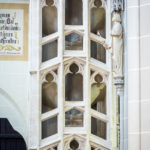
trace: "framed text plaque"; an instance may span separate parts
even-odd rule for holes
[[[26,4],[14,4],[6,3],[8,4],[0,3],[0,60],[27,60],[28,58],[28,5]]]

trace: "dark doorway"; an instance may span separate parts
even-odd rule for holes
[[[0,118],[0,150],[27,150],[26,147],[25,141],[24,140],[22,136],[16,131],[15,131],[9,122],[8,119],[4,118]]]

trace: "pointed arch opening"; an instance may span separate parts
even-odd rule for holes
[[[45,0],[46,6],[45,5],[42,9],[42,37],[44,37],[56,32],[57,32],[58,25],[57,24],[58,20],[57,22],[57,9],[55,5],[54,7],[54,0]]]
[[[94,0],[94,6],[95,7],[91,8],[91,14],[90,18],[91,22],[90,20],[91,24],[91,32],[100,36],[104,38],[106,37],[106,22],[105,24],[106,20],[106,17],[105,10],[102,6],[102,1],[100,0]]]
[[[95,83],[94,82],[91,86],[91,108],[101,113],[106,114],[106,85],[103,81],[103,77],[99,74],[98,74],[94,77]]]
[[[54,80],[54,76],[50,73],[48,73],[45,78],[46,80],[47,81],[42,84],[42,113],[44,113],[52,110],[56,108],[57,108],[57,86],[56,82],[52,81]]]
[[[70,65],[70,73],[66,74],[65,79],[65,100],[68,101],[83,101],[83,77],[79,72],[78,74],[79,69],[78,65],[77,65],[74,63]]]

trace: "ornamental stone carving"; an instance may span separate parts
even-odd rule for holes
[[[118,12],[123,10],[123,0],[112,0],[112,12],[115,11],[117,11]]]
[[[123,49],[123,45],[122,30],[121,20],[120,13],[116,12],[114,12],[113,15],[112,19],[113,25],[111,34],[112,36],[112,42],[113,58],[113,71],[115,74],[115,76],[122,76],[122,61]]]

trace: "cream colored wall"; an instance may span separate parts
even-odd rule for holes
[[[1,59],[0,64],[0,118],[8,118],[8,119],[15,130],[17,130],[24,138],[27,144],[28,144],[28,118],[29,107],[28,102],[28,89],[29,81],[28,83],[29,72],[28,65],[28,61],[2,61]],[[13,0],[11,3],[25,4],[29,3],[29,0]],[[0,0],[0,3],[10,3],[10,2],[10,0]]]
[[[150,13],[150,1],[148,0],[128,0],[128,18],[127,16],[128,23],[127,21],[128,27],[128,115],[129,119],[128,126],[128,132],[129,144],[128,146],[129,150],[149,150],[150,144],[149,140],[150,138],[150,116],[149,118],[150,110],[150,78],[149,80],[150,74],[150,53],[149,49],[150,39],[150,21],[149,17]]]
[[[150,18],[150,1],[148,0],[141,0],[140,3],[140,33],[141,37],[140,44],[140,64],[141,74],[140,78],[141,82],[141,149],[144,150],[149,150],[150,148],[150,141],[149,143],[150,135],[150,49]]]
[[[0,61],[0,102],[1,100],[0,109],[0,118],[8,118],[8,119],[16,131],[17,130],[25,139],[27,143],[28,128],[27,130],[28,123],[27,121],[28,119],[28,74],[28,62],[10,61]]]

